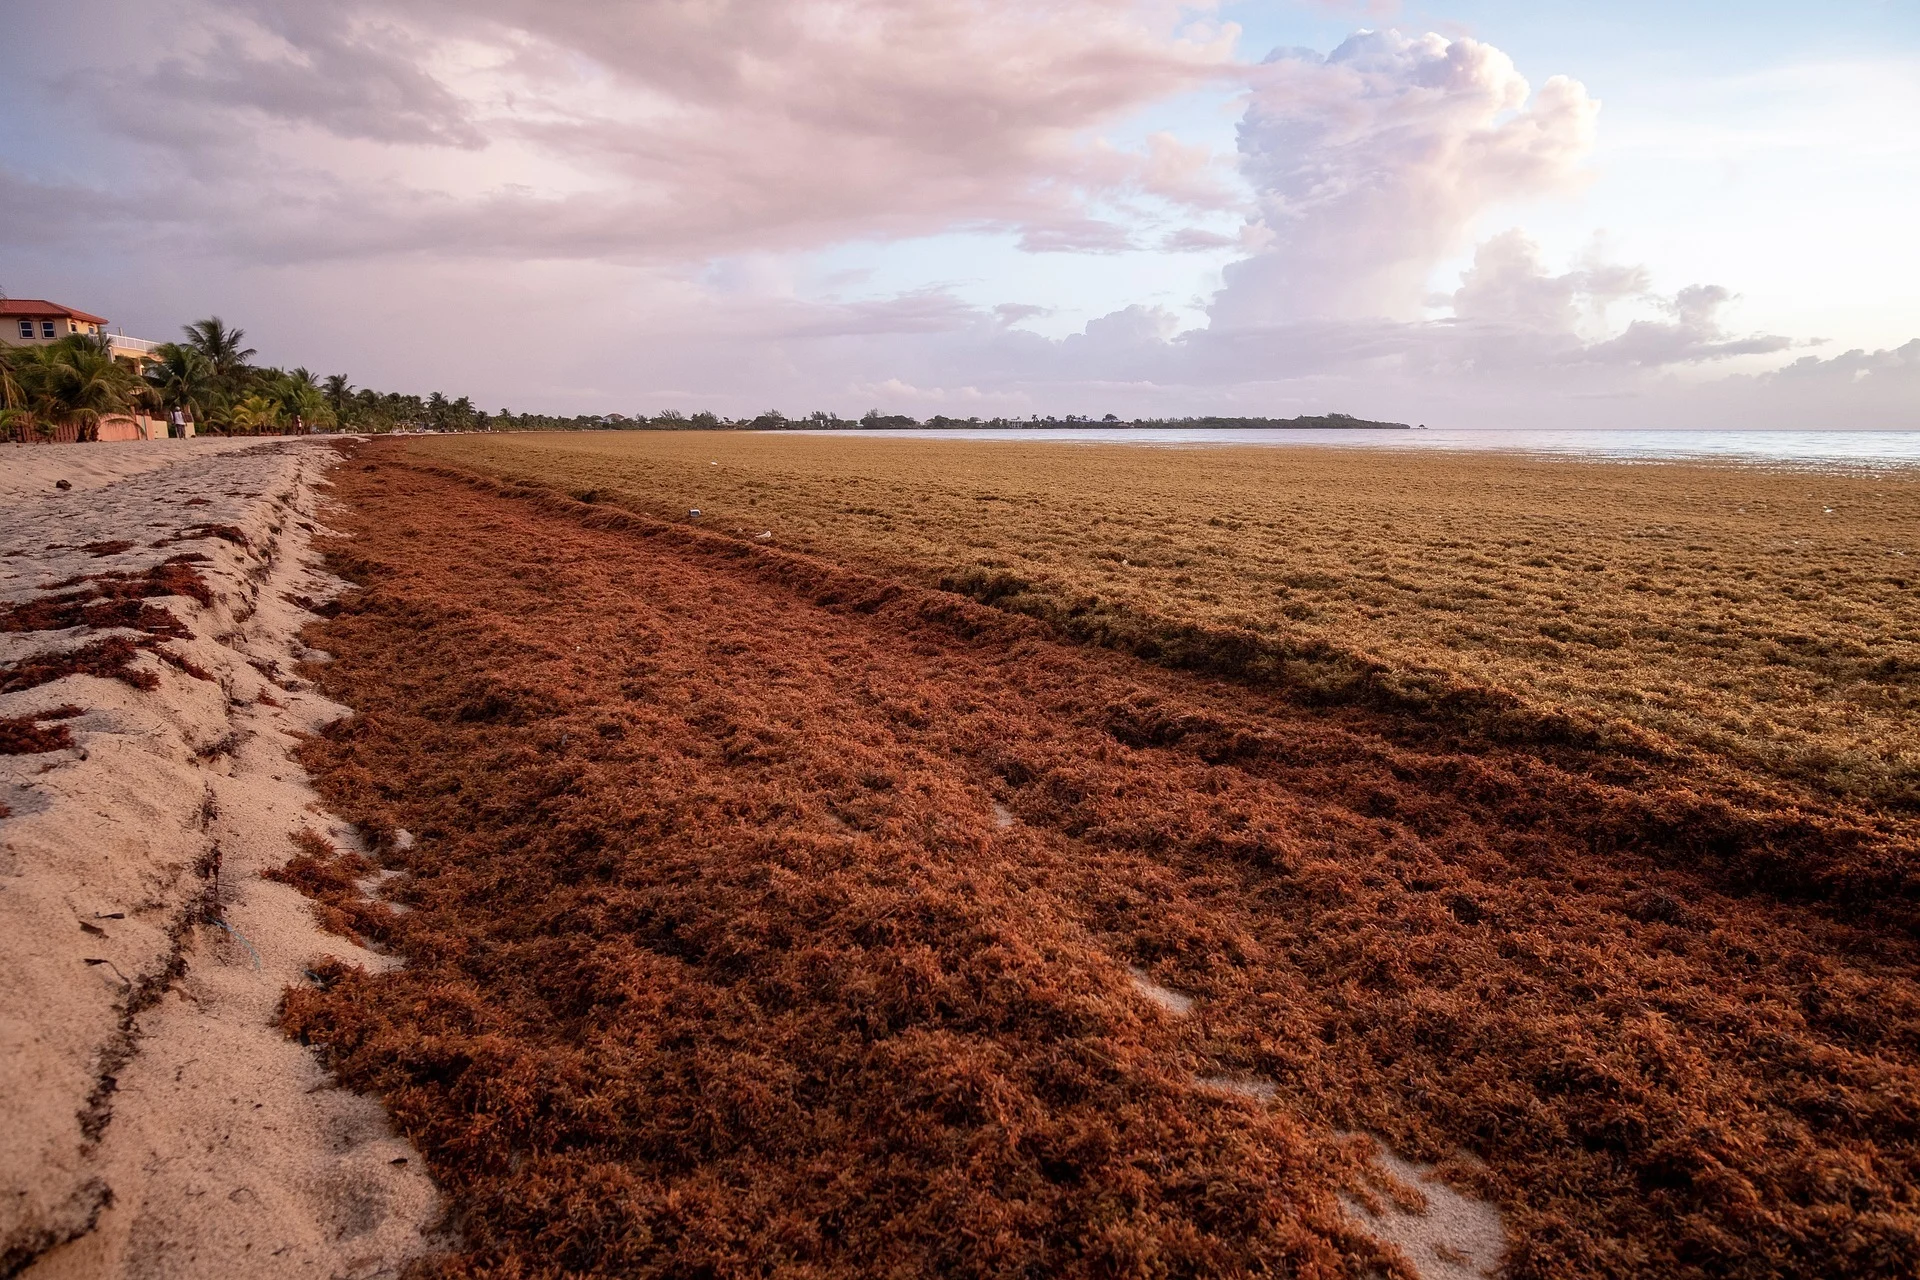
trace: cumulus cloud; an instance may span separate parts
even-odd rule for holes
[[[1454,315],[1460,319],[1518,326],[1538,334],[1573,336],[1584,320],[1603,322],[1608,308],[1618,301],[1649,296],[1652,287],[1646,269],[1609,263],[1595,256],[1575,270],[1553,275],[1541,260],[1539,246],[1516,227],[1479,244],[1473,261],[1450,300]]]
[[[1722,312],[1734,299],[1730,291],[1719,285],[1689,285],[1670,297],[1656,295],[1645,268],[1609,262],[1595,253],[1570,270],[1555,274],[1542,262],[1538,246],[1516,228],[1481,243],[1451,300],[1453,321],[1437,328],[1447,336],[1439,342],[1475,368],[1530,366],[1555,370],[1574,365],[1658,368],[1780,352],[1793,346],[1791,339],[1777,335],[1734,335],[1725,330]],[[1621,303],[1637,303],[1650,314],[1634,318],[1617,334],[1608,325],[1611,310]]]
[[[1256,192],[1258,225],[1271,235],[1270,248],[1233,267],[1212,313],[1217,327],[1245,327],[1309,319],[1410,318],[1419,313],[1433,266],[1462,247],[1478,215],[1495,203],[1567,191],[1580,181],[1580,164],[1591,148],[1599,104],[1574,80],[1556,75],[1535,94],[1505,53],[1479,41],[1384,31],[1359,32],[1325,57],[1299,50],[1278,51],[1262,68],[1239,132],[1242,171]]]
[[[1632,321],[1618,337],[1591,345],[1584,353],[1588,359],[1604,362],[1615,361],[1646,367],[1727,359],[1735,356],[1772,354],[1792,347],[1792,339],[1777,335],[1731,336],[1723,330],[1718,314],[1733,297],[1726,288],[1715,285],[1693,285],[1681,290],[1663,305],[1669,319]]]
[[[1793,345],[1785,336],[1730,332],[1724,315],[1734,296],[1723,286],[1699,283],[1662,296],[1643,267],[1611,261],[1596,248],[1562,271],[1548,267],[1536,242],[1516,227],[1483,240],[1452,291],[1434,295],[1434,272],[1465,248],[1493,210],[1578,189],[1595,134],[1599,106],[1575,80],[1554,76],[1535,92],[1503,51],[1475,40],[1366,30],[1325,56],[1298,50],[1277,51],[1261,68],[1239,134],[1242,172],[1253,190],[1254,212],[1243,233],[1259,247],[1228,269],[1205,326],[1172,342],[1191,382],[1268,387],[1306,379],[1469,396],[1477,386],[1498,397],[1632,396],[1671,371],[1739,357],[1777,353]]]
[[[1191,209],[1229,209],[1239,204],[1239,194],[1228,185],[1219,160],[1207,146],[1184,144],[1172,133],[1162,131],[1149,134],[1144,159],[1140,166],[1139,186],[1146,192]]]

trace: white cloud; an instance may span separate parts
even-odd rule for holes
[[[1439,261],[1461,248],[1479,214],[1495,203],[1567,191],[1581,180],[1580,163],[1591,148],[1598,105],[1575,80],[1554,76],[1535,94],[1504,52],[1473,40],[1380,31],[1356,34],[1324,58],[1307,51],[1277,52],[1261,70],[1240,133],[1242,171],[1257,193],[1257,223],[1271,235],[1270,248],[1232,267],[1213,312],[1216,327],[1245,327],[1310,319],[1411,318],[1419,314],[1429,275]]]

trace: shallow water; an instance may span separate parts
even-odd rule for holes
[[[1012,440],[1176,447],[1245,446],[1299,446],[1513,452],[1634,461],[1720,461],[1829,469],[1876,471],[1920,467],[1920,430],[1849,431],[1628,429],[1550,430],[1486,429],[1334,430],[1141,428],[1077,428],[894,430],[804,433],[909,438]]]

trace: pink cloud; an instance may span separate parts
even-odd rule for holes
[[[1226,197],[1206,154],[1159,135],[1136,153],[1100,144],[1097,130],[1152,102],[1232,71],[1233,27],[1189,26],[1181,6],[1126,0],[726,0],[656,0],[617,7],[586,0],[357,0],[321,7],[299,0],[183,0],[188,15],[141,68],[95,68],[89,83],[140,84],[150,109],[111,126],[171,156],[148,167],[156,203],[190,206],[237,231],[222,246],[271,258],[404,252],[660,261],[969,227],[1013,228],[1037,248],[1101,251],[1125,246],[1127,235],[1088,212],[1100,199],[1138,192],[1214,208]]]
[[[1541,335],[1572,336],[1585,317],[1603,321],[1608,308],[1616,302],[1650,296],[1651,286],[1645,269],[1592,261],[1562,275],[1551,274],[1540,260],[1539,247],[1518,229],[1511,229],[1481,244],[1450,301],[1454,315],[1460,319],[1518,326]]]

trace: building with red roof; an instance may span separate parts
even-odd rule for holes
[[[153,360],[159,343],[106,332],[109,319],[42,299],[17,299],[0,297],[0,346],[46,346],[72,336],[103,338],[112,356],[138,370]],[[171,424],[139,410],[131,415],[111,415],[99,424],[96,437],[101,440],[151,439],[194,434],[192,422],[184,418]],[[60,439],[71,433],[63,431]]]
[[[44,300],[0,298],[0,341],[12,346],[56,341],[72,334],[97,335],[109,323],[107,319]]]
[[[115,357],[138,366],[147,363],[160,343],[104,332],[109,322],[106,318],[41,299],[13,299],[0,297],[0,344],[16,346],[48,344],[72,335],[105,336]]]

